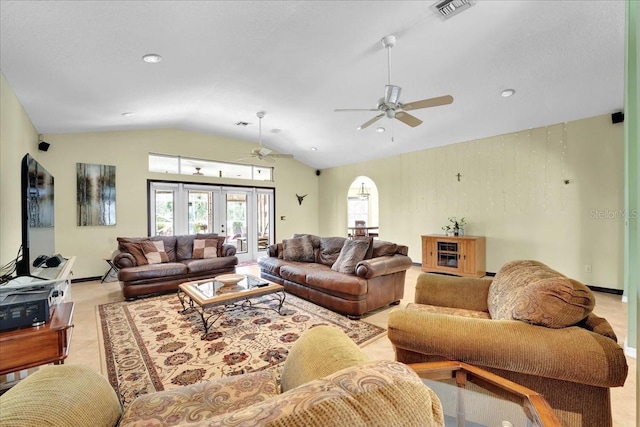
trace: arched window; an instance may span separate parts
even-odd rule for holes
[[[378,193],[377,188],[373,180],[365,176],[357,176],[349,187],[347,205],[348,210],[347,215],[348,234],[350,237],[367,235],[377,237],[379,232],[378,227],[379,223],[378,210]]]

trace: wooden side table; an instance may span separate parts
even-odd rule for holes
[[[50,363],[59,364],[63,363],[69,352],[73,327],[72,321],[74,302],[66,302],[52,306],[53,312],[50,321],[41,326],[30,327],[0,332],[0,375],[6,374]]]

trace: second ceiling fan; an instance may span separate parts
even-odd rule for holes
[[[406,103],[400,102],[400,94],[403,88],[391,84],[390,50],[395,44],[396,40],[395,36],[390,35],[382,38],[382,45],[387,49],[388,59],[388,83],[385,87],[384,97],[378,100],[377,108],[363,109],[335,109],[334,112],[367,111],[378,111],[382,112],[360,126],[356,129],[361,130],[369,126],[385,116],[392,119],[396,119],[412,127],[416,127],[423,121],[408,113],[408,111],[450,104],[453,102],[453,97],[448,95]]]

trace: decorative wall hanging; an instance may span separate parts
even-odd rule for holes
[[[78,226],[112,225],[116,225],[116,188],[115,190],[116,177],[115,166],[107,165],[76,163],[77,175],[77,222]]]
[[[301,205],[303,201],[303,199],[308,195],[306,194],[301,196],[296,193],[296,196],[298,200],[299,205]]]

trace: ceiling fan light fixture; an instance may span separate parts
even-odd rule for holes
[[[398,104],[399,102],[400,95],[401,91],[401,87],[393,85],[385,85],[385,103]]]
[[[376,132],[381,133],[385,132],[386,129],[383,127],[377,127],[376,130]]]

